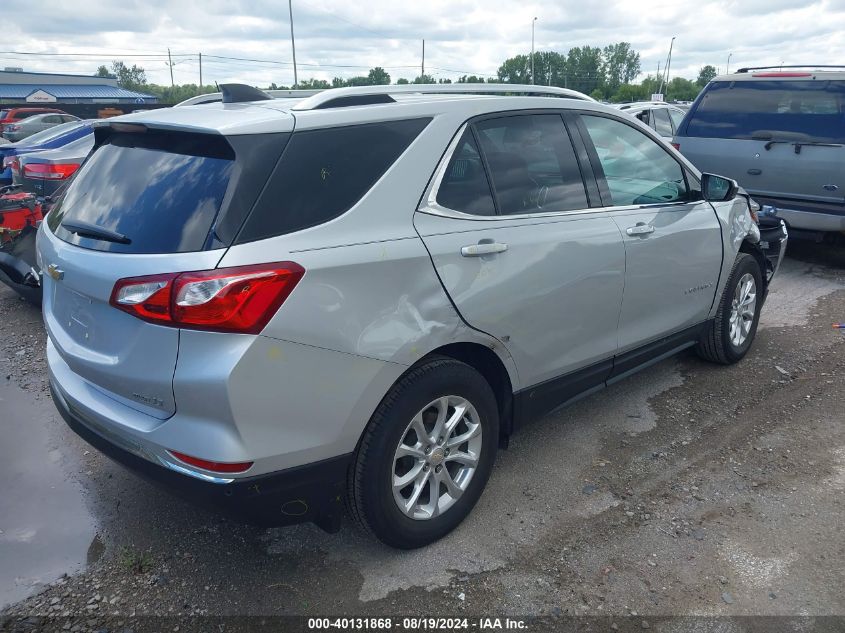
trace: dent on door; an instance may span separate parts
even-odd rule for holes
[[[415,225],[430,253],[440,279],[464,319],[472,326],[504,342],[515,361],[523,384],[530,385],[562,375],[613,355],[617,347],[617,329],[624,279],[624,248],[616,224],[604,213],[589,213],[530,219],[466,220],[423,213],[416,213]],[[464,248],[486,247],[498,251],[466,256]]]

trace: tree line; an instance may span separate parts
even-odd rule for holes
[[[533,57],[529,54],[522,54],[506,59],[500,66],[495,77],[464,75],[456,79],[454,83],[504,83],[549,85],[573,89],[588,94],[596,99],[613,102],[626,102],[650,99],[660,89],[661,79],[658,75],[648,75],[639,83],[633,82],[641,73],[640,55],[627,41],[600,47],[585,46],[570,48],[565,54],[554,51],[537,51]],[[164,86],[148,83],[144,68],[136,65],[128,66],[122,61],[115,60],[110,67],[100,66],[94,75],[116,77],[119,85],[125,89],[153,94],[163,103],[176,103],[194,96],[218,91],[216,85],[185,84],[172,86]],[[348,78],[336,77],[330,80],[312,78],[301,81],[295,86],[271,84],[266,89],[324,89],[352,86],[389,85],[393,82],[390,74],[382,67],[373,67],[367,74]],[[698,93],[717,73],[715,66],[707,65],[701,68],[695,81],[677,76],[662,87],[666,100],[693,100]],[[449,78],[436,79],[427,73],[409,79],[400,76],[394,83],[398,85],[413,84],[453,83]]]

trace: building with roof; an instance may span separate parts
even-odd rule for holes
[[[158,98],[154,95],[132,91],[119,87],[115,77],[102,77],[81,75],[25,72],[21,69],[6,68],[0,72],[0,103],[63,104],[156,104]]]

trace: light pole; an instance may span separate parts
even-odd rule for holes
[[[664,86],[665,84],[668,91],[669,72],[671,63],[671,59],[674,41],[677,36],[673,36],[670,43],[670,47],[666,65],[664,72],[664,76],[660,84],[659,93],[664,94]]]
[[[535,24],[537,20],[537,17],[534,17],[532,21],[532,33],[531,56],[531,83],[533,86],[535,82],[534,65],[534,54],[535,32]]]
[[[726,73],[724,74],[729,74],[729,66],[732,55],[732,52],[730,52],[728,57],[726,67]]]
[[[296,60],[295,49],[294,32],[294,28],[292,10],[292,0],[289,0],[289,10],[290,18],[291,36],[292,50],[293,60],[294,80],[294,84],[293,88],[297,88],[298,82]]]

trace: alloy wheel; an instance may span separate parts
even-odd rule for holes
[[[402,435],[394,456],[391,480],[394,499],[401,512],[414,520],[427,520],[437,517],[454,505],[467,489],[477,469],[482,449],[482,428],[479,416],[474,406],[463,397],[451,395],[438,398],[425,406],[413,417]]]
[[[741,347],[747,339],[755,318],[756,310],[756,283],[754,277],[749,273],[745,273],[738,282],[733,297],[729,323],[729,337],[733,347]]]

